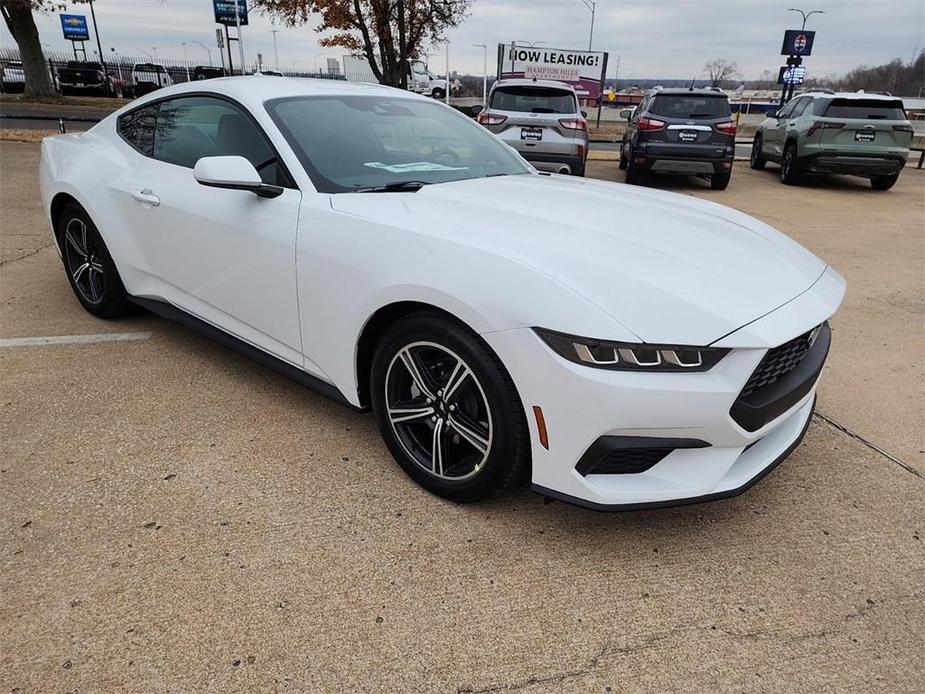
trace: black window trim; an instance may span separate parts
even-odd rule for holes
[[[181,94],[161,96],[146,102],[126,111],[117,117],[115,130],[120,139],[140,155],[148,159],[190,170],[188,167],[163,161],[138,149],[135,145],[122,135],[120,128],[122,119],[127,116],[148,107],[159,105],[164,102],[187,98],[204,97],[215,98],[231,104],[243,112],[252,123],[263,138],[270,149],[276,156],[277,161],[286,180],[282,187],[287,189],[300,190],[278,150],[267,135],[264,129],[245,105],[233,98],[220,93],[204,91],[197,91],[193,92],[185,92]]]

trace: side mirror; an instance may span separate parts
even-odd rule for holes
[[[470,107],[470,112],[473,117],[478,116],[484,109],[483,105],[477,104]]]
[[[585,110],[581,110],[580,113],[583,118],[587,119],[588,115],[588,112]]]
[[[620,111],[619,116],[624,119],[628,120],[632,117],[633,113],[633,109],[626,108]]]
[[[245,158],[241,156],[212,156],[202,158],[197,161],[193,174],[197,182],[204,186],[253,192],[260,197],[271,198],[277,197],[283,193],[283,188],[263,183],[255,167]]]

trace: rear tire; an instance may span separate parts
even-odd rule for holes
[[[719,191],[725,190],[727,188],[731,178],[731,172],[711,175],[710,181],[711,189]]]
[[[446,98],[446,93],[444,89],[440,88],[435,88],[432,92],[432,97],[436,100],[442,100]]]
[[[762,152],[763,140],[761,134],[756,134],[754,138],[750,155],[750,168],[754,170],[762,170],[766,167],[767,160]]]
[[[796,185],[800,183],[801,179],[801,168],[797,152],[797,144],[792,142],[786,145],[781,161],[780,168],[780,178],[781,182],[787,185]]]
[[[96,227],[84,209],[76,203],[69,203],[64,209],[57,223],[57,236],[68,280],[76,297],[86,311],[98,317],[106,319],[116,318],[132,313],[135,307],[130,302],[114,262]]]
[[[478,501],[506,489],[528,469],[530,458],[530,439],[524,410],[512,380],[500,360],[480,338],[461,323],[438,313],[420,312],[400,319],[386,331],[375,351],[371,373],[371,404],[378,426],[390,452],[409,477],[433,494],[459,502]]]
[[[633,151],[632,146],[630,146],[625,171],[625,183],[632,185],[639,185],[641,181],[642,175],[638,164],[635,163],[633,159]]]
[[[619,170],[626,170],[628,161],[624,155],[625,149],[625,143],[621,143],[620,155],[619,164]]]
[[[899,172],[898,174],[883,176],[873,176],[870,180],[871,187],[875,190],[883,191],[888,190],[896,183],[899,177]]]

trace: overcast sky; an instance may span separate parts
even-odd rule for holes
[[[776,73],[783,30],[801,27],[799,14],[786,11],[796,0],[597,0],[593,48],[611,52],[609,78],[614,76],[617,54],[621,55],[620,78],[686,78],[700,72],[705,61],[721,56],[736,62],[746,78],[757,78],[765,68]],[[805,63],[812,74],[842,73],[859,64],[880,64],[898,56],[906,61],[925,44],[925,2],[921,0],[815,0],[806,9],[824,9],[827,14],[811,16],[807,28],[818,31],[812,56]],[[482,49],[472,45],[481,42],[489,45],[489,72],[493,72],[498,42],[542,42],[553,48],[587,48],[590,14],[581,0],[474,0],[469,17],[461,26],[449,32],[451,69],[464,73],[482,74]],[[206,50],[190,42],[197,40],[212,48],[212,58],[218,64],[211,0],[96,0],[94,4],[105,53],[113,46],[117,52],[145,60],[139,48],[160,58],[183,59],[183,41],[190,60],[206,63]],[[322,49],[318,44],[319,35],[309,27],[278,27],[279,65],[311,70],[315,60],[320,68],[326,57],[342,57],[342,49]],[[254,12],[244,34],[247,61],[252,65],[259,50],[270,68],[274,64],[271,20]],[[59,19],[54,15],[37,19],[42,42],[54,50],[69,50],[71,45],[62,38]],[[442,74],[445,64],[444,47],[431,49],[430,67]],[[4,26],[0,27],[0,45],[11,48],[13,40]],[[87,14],[87,6],[69,3],[69,11]]]

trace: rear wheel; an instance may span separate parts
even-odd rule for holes
[[[128,300],[126,292],[114,263],[97,229],[83,208],[75,203],[70,203],[64,209],[58,221],[58,237],[64,264],[71,287],[79,302],[89,313],[102,318],[116,318],[132,312],[134,307]]]
[[[870,179],[871,187],[876,190],[884,191],[892,188],[899,178],[899,173],[894,175],[880,176],[875,176]]]
[[[642,174],[640,167],[634,160],[634,154],[632,146],[630,145],[628,150],[627,161],[625,169],[625,183],[633,185],[637,185],[640,183]]]
[[[801,169],[799,160],[797,154],[797,147],[796,143],[790,142],[785,148],[780,167],[780,179],[782,183],[789,185],[795,185],[799,183],[801,179]]]
[[[444,89],[440,88],[435,88],[432,92],[432,97],[437,100],[442,100],[446,98],[446,93]]]
[[[731,178],[731,172],[727,172],[725,173],[712,175],[710,179],[711,190],[724,190],[727,188]]]
[[[763,142],[761,134],[756,134],[754,138],[750,155],[750,168],[757,170],[764,170],[767,161],[762,152]]]
[[[371,377],[371,395],[373,410],[381,433],[392,455],[410,477],[430,492],[455,501],[477,501],[502,490],[518,479],[529,463],[529,434],[522,405],[510,377],[498,358],[475,334],[459,323],[439,314],[417,313],[397,321],[382,338],[374,356]]]
[[[621,144],[619,164],[619,170],[626,170],[628,161],[625,155],[625,142]]]

